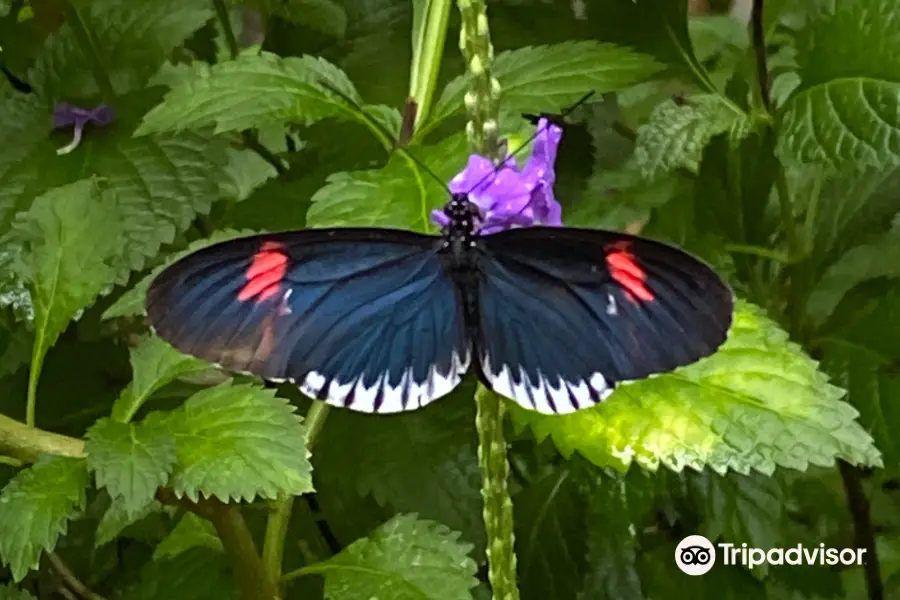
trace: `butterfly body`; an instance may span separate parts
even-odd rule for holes
[[[151,284],[147,299],[147,313],[157,333],[178,349],[234,371],[248,372],[270,380],[291,380],[308,396],[361,412],[393,413],[417,409],[451,392],[471,369],[492,389],[534,411],[563,414],[599,403],[609,395],[617,383],[668,371],[711,354],[725,339],[731,320],[732,292],[708,266],[674,247],[623,233],[558,227],[529,227],[480,236],[480,213],[464,194],[456,194],[443,209],[449,220],[440,237],[393,229],[360,228],[316,229],[259,235],[223,242],[197,251],[165,269]]]

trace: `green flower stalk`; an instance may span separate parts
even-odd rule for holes
[[[499,104],[501,95],[500,83],[492,76],[493,47],[491,43],[485,2],[481,0],[458,0],[457,4],[461,15],[462,24],[459,43],[460,48],[467,62],[468,91],[465,96],[465,104],[470,117],[466,128],[470,144],[477,153],[498,161],[503,160],[498,129]]]
[[[478,457],[482,477],[483,515],[487,537],[487,556],[489,565],[489,578],[494,600],[519,600],[517,583],[514,544],[513,508],[507,484],[509,467],[507,459],[503,427],[504,421],[504,407],[499,397],[480,385],[476,395],[477,414],[476,423],[479,441]],[[459,45],[467,63],[468,91],[464,98],[469,117],[467,132],[473,151],[498,163],[503,160],[498,128],[499,103],[501,94],[500,84],[492,75],[493,50],[484,0],[457,0],[462,22]]]

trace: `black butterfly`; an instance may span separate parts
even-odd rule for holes
[[[478,209],[461,193],[444,206],[450,222],[440,237],[393,229],[362,228],[314,229],[253,236],[219,243],[195,252],[165,269],[150,285],[146,310],[157,333],[178,349],[234,371],[248,372],[270,380],[295,382],[304,393],[332,404],[364,412],[393,413],[417,409],[452,391],[472,368],[487,386],[527,408],[544,413],[568,413],[604,401],[617,383],[640,379],[694,362],[714,352],[724,342],[732,320],[733,293],[710,267],[673,246],[626,234],[599,230],[552,227],[521,228],[484,236],[477,234]]]

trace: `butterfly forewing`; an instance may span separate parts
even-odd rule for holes
[[[181,351],[236,371],[248,372],[270,380],[294,380],[303,392],[332,404],[364,412],[391,413],[418,408],[448,393],[461,381],[471,357],[463,319],[460,291],[442,267],[439,238],[395,230],[369,229],[301,231],[249,237],[210,246],[184,258],[162,272],[152,283],[147,298],[147,313],[157,333]]]
[[[568,413],[603,401],[619,382],[639,379],[687,365],[713,353],[725,341],[731,321],[733,298],[730,288],[707,265],[678,249],[665,244],[625,234],[593,230],[537,227],[512,230],[481,238],[479,263],[481,275],[478,292],[479,323],[474,335],[483,378],[490,387],[527,408],[545,413]]]

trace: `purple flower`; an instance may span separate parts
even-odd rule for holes
[[[85,126],[89,123],[102,127],[110,124],[114,119],[114,111],[112,107],[106,104],[100,104],[92,109],[85,109],[62,101],[54,107],[54,130],[74,126],[74,134],[72,142],[66,146],[57,150],[58,155],[67,154],[77,148],[80,143]]]
[[[465,169],[452,179],[449,186],[451,193],[468,193],[469,200],[477,206],[482,216],[481,234],[487,235],[512,228],[538,225],[561,226],[561,208],[553,194],[555,179],[554,165],[558,146],[562,136],[562,129],[543,118],[538,122],[538,133],[534,141],[532,153],[521,172],[513,156],[508,157],[502,166],[496,169],[488,158],[478,155],[471,155]],[[445,227],[449,222],[449,218],[443,210],[434,210],[431,218],[438,226]]]

